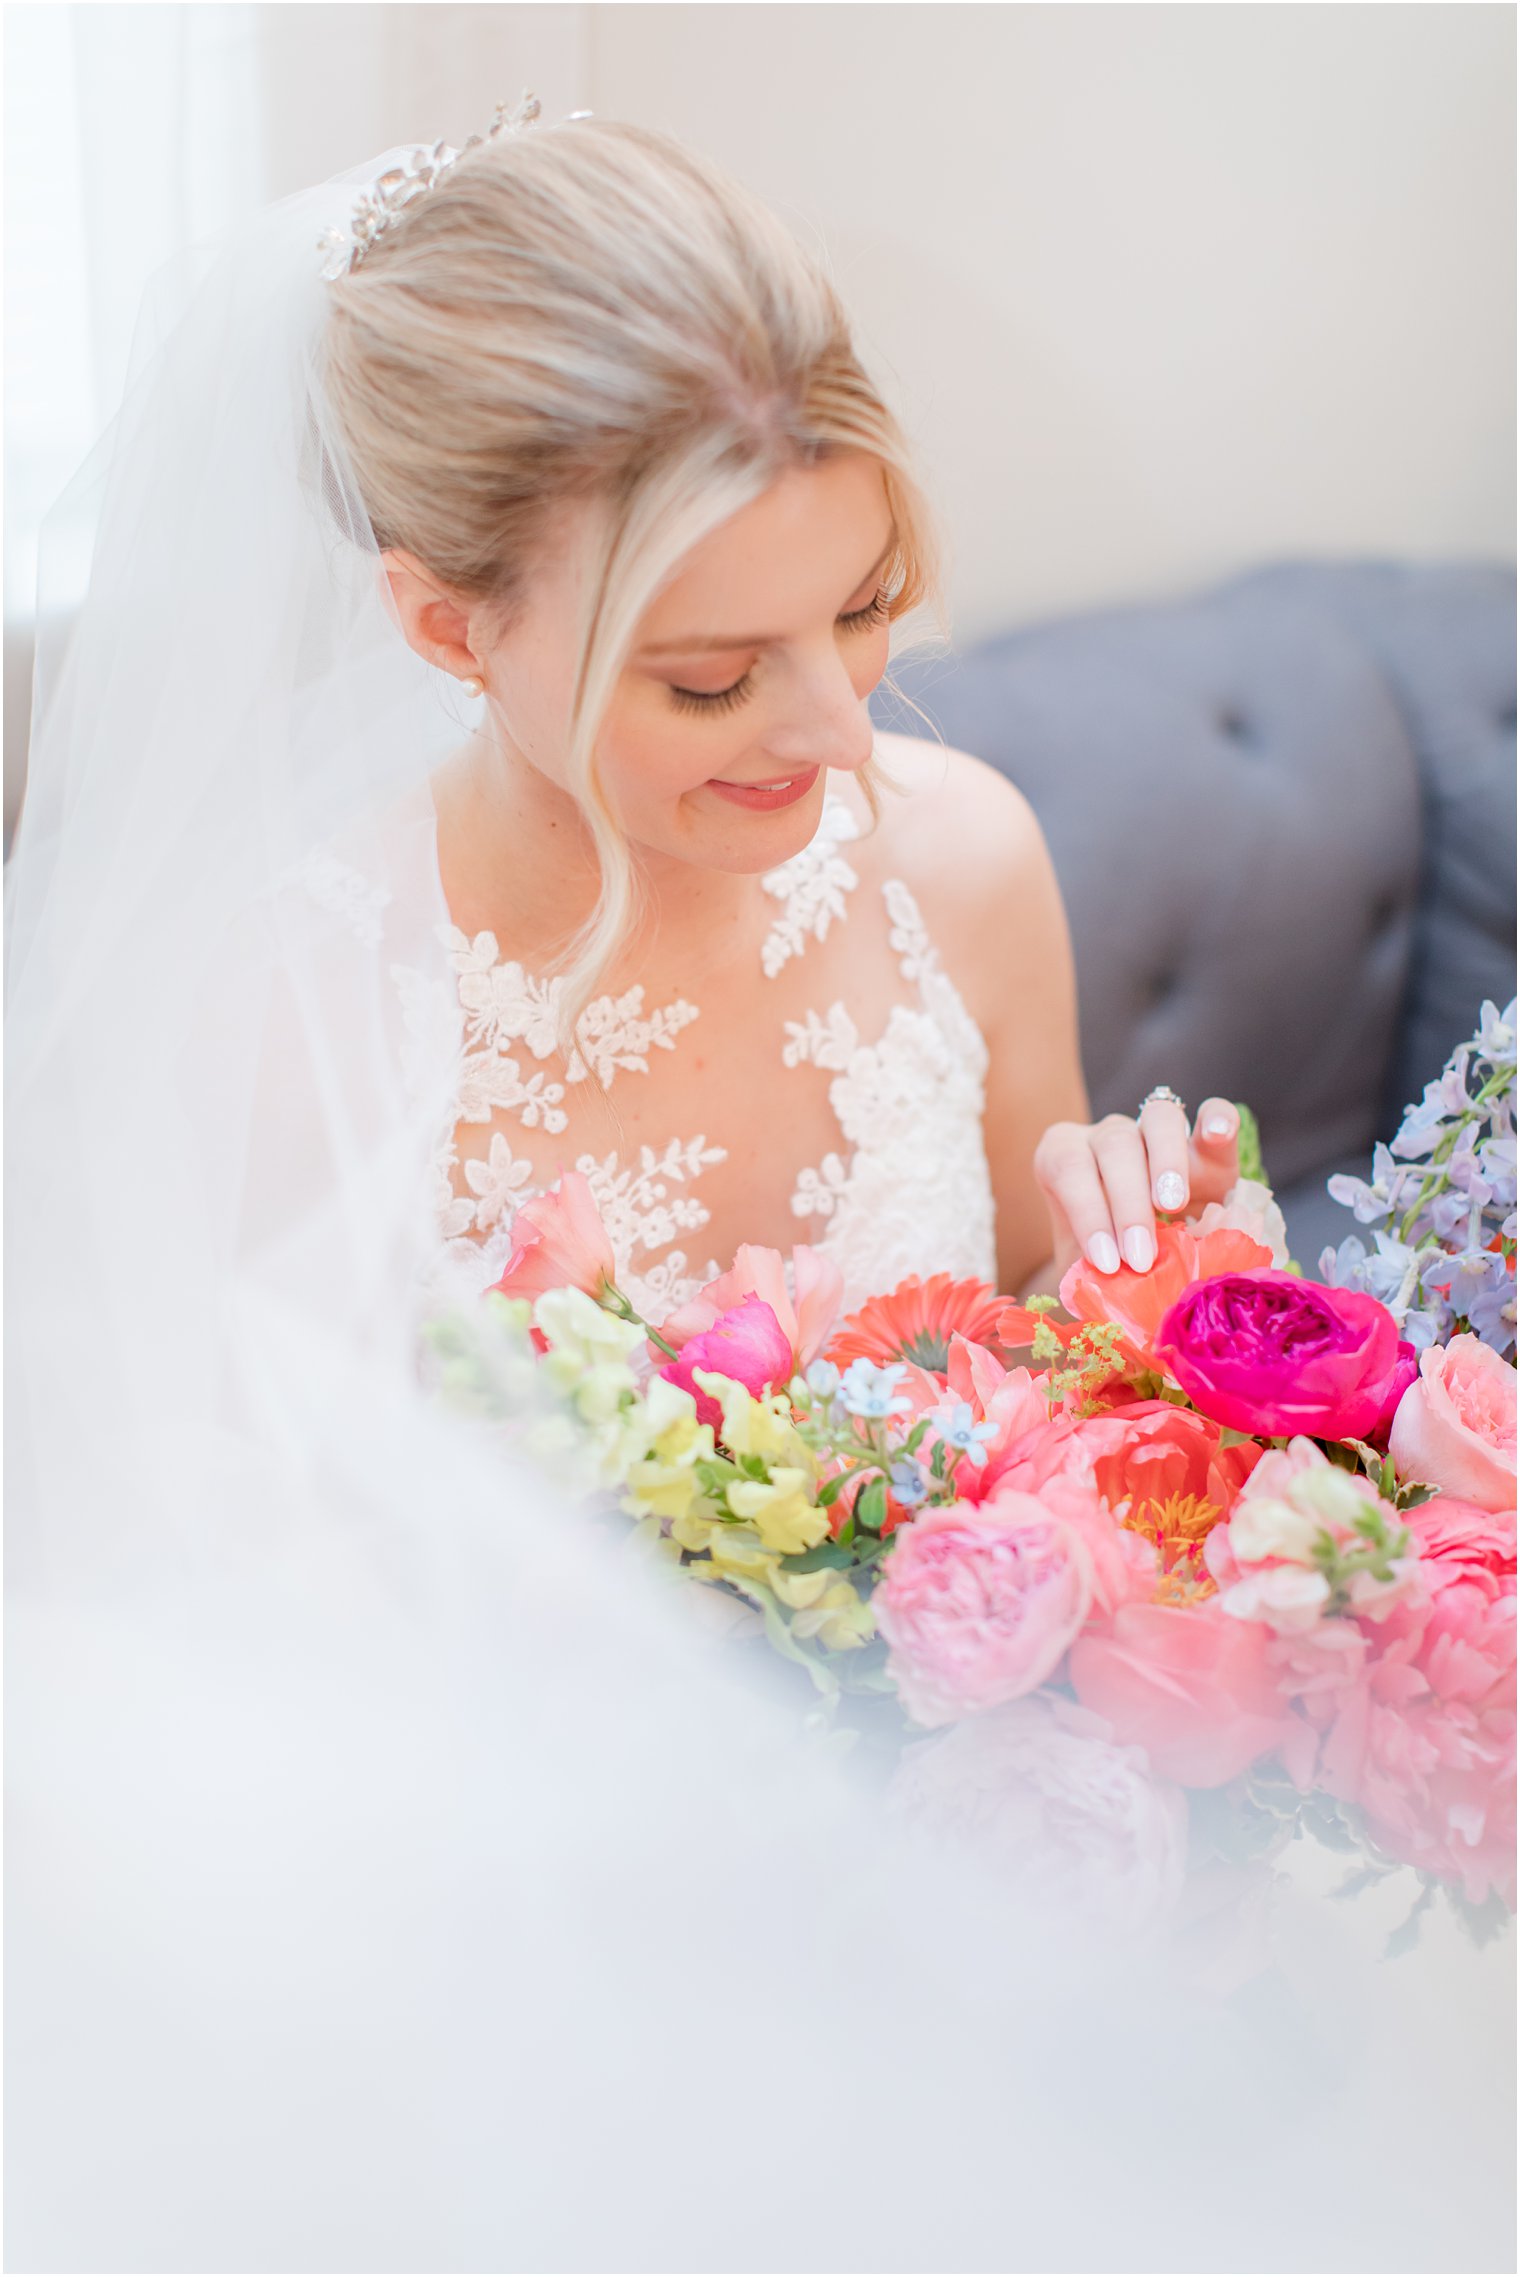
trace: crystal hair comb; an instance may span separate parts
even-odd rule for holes
[[[351,271],[365,256],[377,237],[469,151],[505,133],[518,133],[529,126],[540,116],[541,104],[536,94],[525,93],[515,107],[500,103],[485,134],[472,135],[458,151],[441,140],[430,147],[417,145],[408,155],[406,162],[383,173],[357,203],[346,229],[333,225],[316,243],[324,258],[320,275],[329,282]],[[590,111],[569,113],[572,119],[591,117]]]

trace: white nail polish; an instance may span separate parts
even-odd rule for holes
[[[1088,1246],[1088,1253],[1093,1264],[1100,1273],[1111,1276],[1119,1271],[1121,1262],[1118,1248],[1112,1236],[1106,1233],[1098,1233],[1091,1237]]]
[[[1230,1136],[1234,1129],[1233,1121],[1228,1117],[1217,1115],[1207,1119],[1203,1125],[1203,1135],[1212,1138],[1224,1138]]]
[[[1160,1176],[1155,1183],[1154,1193],[1157,1206],[1167,1212],[1178,1212],[1185,1204],[1187,1197],[1187,1187],[1181,1175],[1173,1171],[1168,1171]]]
[[[1131,1269],[1138,1273],[1146,1273],[1155,1261],[1156,1245],[1154,1237],[1146,1227],[1134,1226],[1126,1231],[1123,1242],[1124,1255]]]

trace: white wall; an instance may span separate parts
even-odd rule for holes
[[[950,527],[957,637],[1072,606],[1181,591],[1242,566],[1290,554],[1514,557],[1514,10],[1495,4],[1292,5],[869,4],[621,5],[590,7],[590,105],[690,140],[822,233],[850,306],[920,444]]]

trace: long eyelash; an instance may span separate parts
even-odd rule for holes
[[[677,709],[709,714],[731,710],[747,699],[753,675],[751,670],[726,690],[709,693],[692,691],[671,684],[669,691],[671,698]]]
[[[849,631],[860,630],[872,625],[887,621],[890,617],[890,596],[886,588],[882,586],[877,592],[870,604],[858,611],[842,616],[837,620],[841,627]]]
[[[709,714],[730,711],[746,700],[750,692],[753,675],[752,669],[728,689],[709,693],[689,690],[670,684],[669,692],[676,709]],[[842,629],[853,633],[890,620],[890,594],[883,586],[864,609],[840,616],[837,621]]]

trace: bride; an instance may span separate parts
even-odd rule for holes
[[[1071,959],[1051,865],[1024,801],[974,758],[871,729],[894,624],[934,588],[927,511],[826,278],[767,211],[688,152],[634,127],[580,118],[532,129],[525,109],[464,151],[399,152],[272,207],[157,281],[120,414],[45,529],[29,795],[8,883],[8,1898],[12,2257],[36,2267],[271,2268],[1122,2266],[1243,2266],[1334,2250],[1365,2267],[1446,2220],[1420,2187],[1471,2152],[1437,2047],[1426,2166],[1384,2176],[1370,2217],[1342,2180],[1410,2122],[1403,2034],[1460,2034],[1483,1987],[1368,2036],[1376,1986],[1333,1962],[1298,1986],[1303,2050],[1100,1945],[1070,1953],[950,1860],[908,1859],[880,1817],[683,1626],[651,1578],[554,1514],[547,1491],[427,1397],[417,1375],[416,1290],[452,1243],[468,1290],[486,1284],[524,1201],[577,1166],[592,1184],[633,1289],[658,1311],[743,1241],[825,1247],[854,1299],[915,1270],[1046,1281],[1083,1247],[1100,1272],[1149,1261],[1156,1215],[1220,1196],[1235,1174],[1235,1112],[1222,1100],[1090,1123],[1079,1069]],[[89,589],[62,631],[46,602],[85,534]],[[1179,2139],[1213,2193],[1176,2190]],[[872,2169],[873,2122],[910,2153]],[[1305,2170],[1303,2113],[1328,2162]]]
[[[506,1257],[514,1209],[573,1163],[589,1177],[634,1302],[663,1315],[748,1240],[781,1247],[805,1238],[837,1259],[850,1304],[914,1271],[979,1275],[1011,1290],[1050,1280],[1082,1249],[1102,1272],[1153,1262],[1155,1213],[1220,1198],[1235,1176],[1236,1113],[1207,1101],[1196,1130],[1165,1091],[1133,1118],[1087,1119],[1071,959],[1058,888],[1033,814],[1008,782],[968,755],[873,729],[866,701],[886,672],[894,625],[934,587],[929,519],[896,423],[856,356],[842,308],[821,267],[738,185],[664,138],[621,123],[579,121],[488,141],[380,216],[331,279],[325,383],[404,634],[417,655],[483,698],[479,725],[433,774],[438,854],[465,1044],[456,1126],[439,1154],[442,1230]]]

